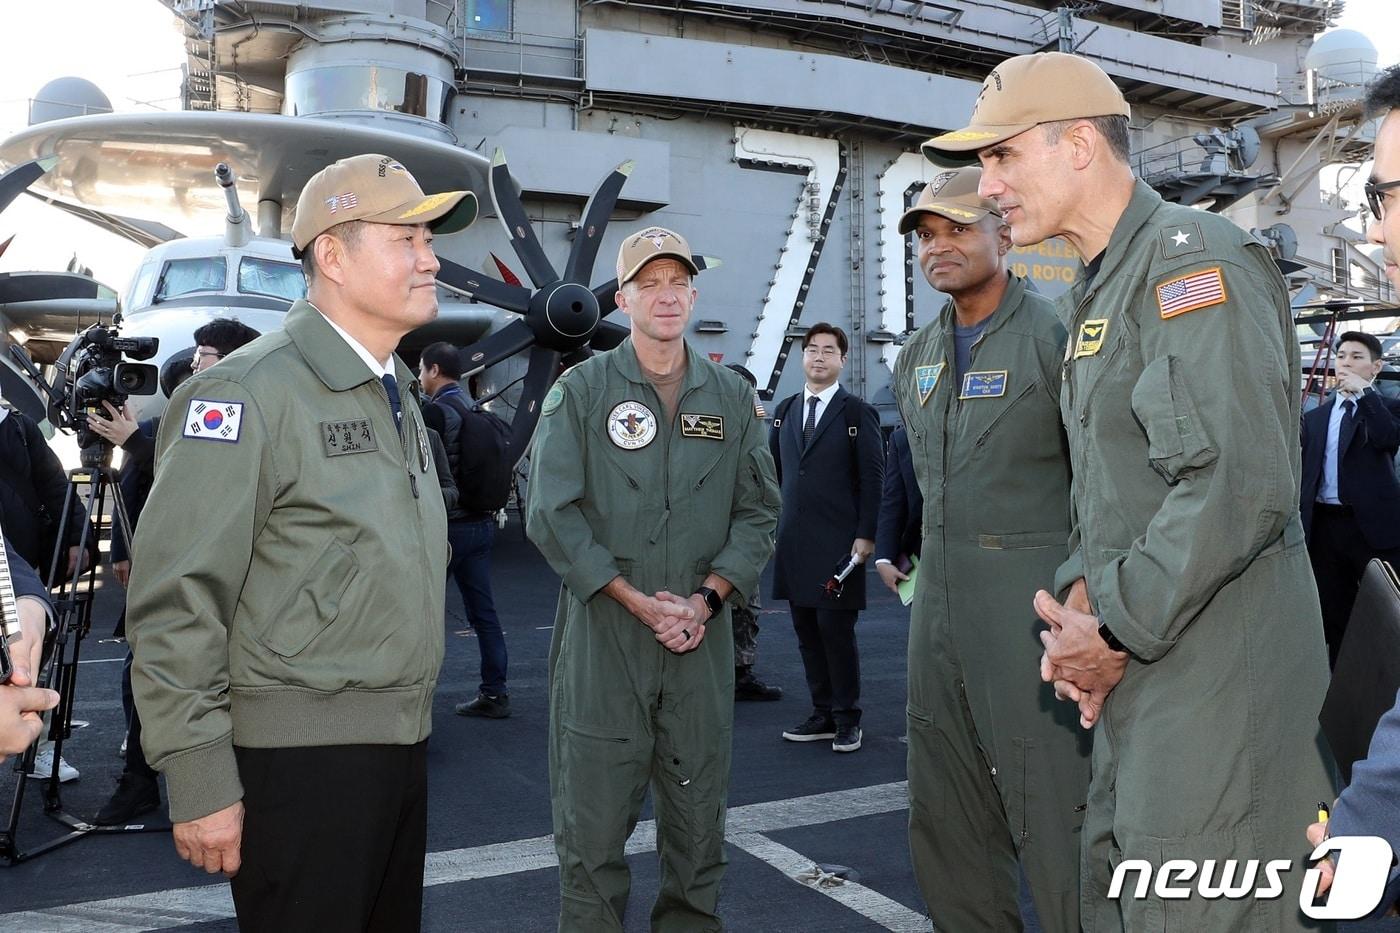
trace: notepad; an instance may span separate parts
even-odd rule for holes
[[[918,573],[918,566],[919,560],[917,556],[910,556],[910,562],[912,566],[907,575],[907,579],[897,583],[897,592],[903,606],[910,606],[913,600]]]

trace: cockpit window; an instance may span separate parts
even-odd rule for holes
[[[159,279],[153,300],[154,303],[197,292],[221,292],[226,286],[226,260],[221,256],[171,260],[166,263]]]
[[[275,261],[253,257],[243,257],[240,261],[238,275],[238,291],[242,293],[262,295],[295,301],[306,296],[306,283],[300,264]]]

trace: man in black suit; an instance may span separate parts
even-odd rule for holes
[[[805,390],[779,403],[769,440],[781,487],[782,503],[775,556],[773,597],[788,600],[813,704],[813,714],[803,723],[783,733],[785,740],[804,742],[831,739],[835,752],[854,752],[860,748],[859,661],[854,628],[859,610],[865,607],[864,561],[872,555],[883,480],[884,454],[876,410],[838,385],[849,347],[845,331],[824,322],[813,325],[802,338]],[[851,559],[857,564],[840,585],[832,585],[833,577]]]
[[[875,567],[883,583],[893,592],[898,593],[898,584],[909,579],[906,571],[900,569],[900,565],[909,566],[900,559],[919,555],[921,550],[923,497],[916,478],[906,429],[902,425],[893,431],[889,440],[875,548]]]
[[[1339,337],[1336,357],[1337,391],[1331,401],[1305,414],[1302,420],[1302,453],[1301,514],[1318,588],[1330,661],[1335,661],[1366,564],[1373,558],[1385,559],[1400,568],[1400,487],[1393,461],[1400,444],[1400,401],[1378,394],[1373,384],[1382,367],[1382,347],[1375,335],[1349,331]]]

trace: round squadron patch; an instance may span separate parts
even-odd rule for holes
[[[657,420],[651,410],[638,401],[628,400],[616,405],[607,416],[607,432],[610,439],[617,447],[626,450],[634,450],[644,448],[653,441],[657,433]]]
[[[548,415],[557,410],[564,400],[564,388],[556,382],[551,388],[544,398],[541,409],[542,415]]]

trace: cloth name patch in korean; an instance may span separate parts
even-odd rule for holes
[[[924,405],[936,387],[946,362],[941,362],[937,364],[916,367],[914,374],[920,405]]]
[[[374,438],[369,419],[350,420],[329,422],[321,422],[320,427],[325,455],[329,457],[378,450],[377,444]]]
[[[724,440],[724,432],[723,417],[718,415],[690,413],[681,412],[680,416],[682,433],[683,437],[692,437],[719,440]]]
[[[1168,319],[1188,312],[1223,303],[1227,300],[1221,269],[1217,267],[1189,274],[1158,284],[1155,291],[1162,319]]]
[[[1005,395],[1008,371],[987,371],[983,372],[969,372],[964,375],[960,397],[962,399],[1001,397]]]
[[[235,443],[239,440],[244,403],[195,398],[190,401],[183,430],[184,437]]]

